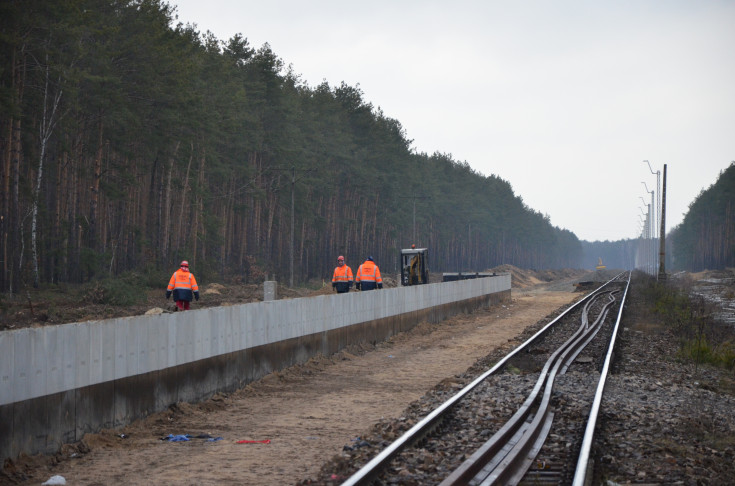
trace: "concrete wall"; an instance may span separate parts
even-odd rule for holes
[[[63,444],[80,440],[85,433],[124,425],[181,401],[194,402],[203,400],[218,392],[233,391],[276,370],[304,362],[318,353],[329,355],[351,344],[382,341],[423,321],[437,322],[448,317],[510,298],[510,274],[497,277],[357,293],[340,294],[203,309],[171,314],[122,318],[0,332],[0,458],[16,457],[20,453],[54,453]]]

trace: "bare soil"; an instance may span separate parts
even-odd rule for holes
[[[0,484],[38,485],[55,475],[63,476],[69,484],[101,485],[114,484],[140,485],[157,484],[183,485],[246,484],[273,485],[296,484],[319,474],[322,465],[347,446],[354,445],[362,433],[383,418],[400,416],[407,406],[440,382],[451,387],[454,376],[465,371],[478,359],[501,347],[510,349],[518,344],[514,339],[526,328],[579,297],[571,283],[582,279],[584,271],[567,271],[539,277],[533,273],[512,269],[519,276],[514,282],[511,302],[466,315],[460,315],[437,324],[421,323],[411,331],[374,346],[351,347],[329,357],[319,356],[302,365],[271,374],[232,394],[216,396],[200,404],[181,403],[123,428],[86,435],[80,443],[65,445],[56,456],[25,456],[7,462],[0,476]],[[176,443],[162,438],[187,434],[192,437],[189,441]]]

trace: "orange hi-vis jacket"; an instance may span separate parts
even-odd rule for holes
[[[376,288],[382,288],[382,279],[379,268],[373,261],[366,260],[359,268],[354,282],[361,284],[359,286],[361,290],[372,290]]]
[[[335,267],[332,279],[332,285],[339,293],[348,292],[351,287],[353,283],[353,273],[350,267],[345,264],[345,265]]]
[[[172,276],[168,285],[167,291],[173,291],[173,299],[176,301],[182,300],[187,301],[191,301],[194,295],[198,296],[199,288],[194,275],[190,272],[178,269]]]

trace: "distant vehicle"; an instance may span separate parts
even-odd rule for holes
[[[602,270],[606,269],[606,267],[603,263],[601,258],[602,257],[598,258],[598,264],[595,268],[597,269],[595,270]]]
[[[428,248],[416,248],[413,244],[411,249],[401,249],[401,285],[406,286],[426,284],[429,283],[428,252]]]

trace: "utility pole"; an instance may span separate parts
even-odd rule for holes
[[[656,186],[657,202],[656,215],[658,219],[656,221],[660,223],[661,215],[662,194],[661,193],[661,172],[657,170],[658,171],[653,171],[650,162],[647,160],[642,161],[647,164],[651,173],[657,175],[657,188]]]
[[[430,199],[430,196],[422,195],[417,195],[415,194],[411,196],[401,196],[401,198],[406,199],[413,199],[413,239],[412,244],[416,244],[416,217],[415,219],[416,211],[416,199]]]
[[[270,170],[279,171],[291,171],[292,178],[291,179],[291,207],[290,214],[291,218],[290,239],[290,274],[289,287],[293,288],[294,284],[294,231],[295,233],[294,225],[295,217],[294,219],[295,209],[295,194],[296,172],[310,172],[317,169],[296,169],[294,165],[290,169],[282,168],[273,168]]]
[[[657,272],[655,266],[655,256],[656,250],[655,246],[656,230],[656,220],[653,212],[654,210],[654,190],[649,191],[645,182],[642,182],[647,192],[650,192],[651,196],[651,202],[649,206],[649,213],[651,217],[650,221],[651,237],[651,263],[652,275],[656,276]]]
[[[661,221],[660,232],[659,265],[659,271],[658,278],[659,282],[663,282],[667,279],[665,271],[665,225],[666,189],[667,165],[664,163],[663,170],[663,186],[661,196],[661,202],[660,217]]]

